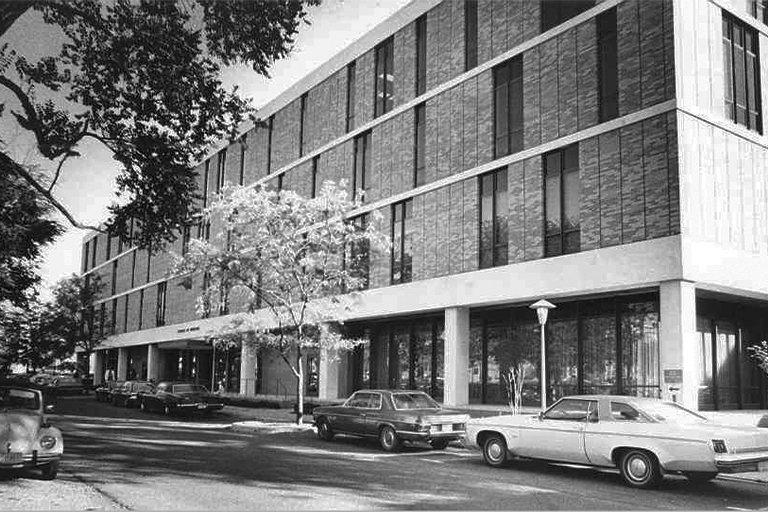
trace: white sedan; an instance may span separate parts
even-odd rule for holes
[[[649,487],[659,482],[665,473],[686,475],[690,480],[709,481],[720,472],[768,471],[768,428],[723,426],[711,422],[702,416],[676,404],[655,399],[618,396],[596,395],[564,397],[538,416],[518,415],[494,416],[471,419],[467,425],[466,442],[468,446],[481,449],[486,464],[498,467],[513,458],[524,458],[602,467],[617,467],[624,481],[631,486],[642,488]]]

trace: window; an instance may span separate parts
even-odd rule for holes
[[[136,265],[137,255],[138,251],[133,251],[132,257],[131,278],[131,287],[132,289],[135,285],[135,277]]]
[[[83,255],[82,272],[86,272],[88,269],[88,263],[90,254],[89,251],[90,241],[85,243],[83,251]]]
[[[544,155],[545,191],[545,256],[554,256],[578,252],[580,248],[580,221],[579,217],[580,203],[579,158],[578,144]]]
[[[225,182],[226,172],[226,162],[227,152],[226,148],[221,150],[218,154],[217,168],[216,191],[217,194],[221,192]]]
[[[183,228],[182,237],[182,256],[187,254],[189,247],[190,240],[191,236],[191,230],[189,225],[185,225]]]
[[[203,179],[203,192],[202,194],[203,208],[207,208],[209,174],[210,172],[209,166],[210,162],[209,160],[205,162],[205,167]],[[198,226],[198,238],[202,238],[204,231],[204,224],[201,222]]]
[[[615,421],[633,421],[640,422],[644,420],[644,419],[637,410],[624,403],[611,401],[610,406],[611,418]]]
[[[139,296],[138,317],[138,330],[141,330],[143,326],[143,316],[144,296],[145,290],[141,289],[139,292]]]
[[[464,70],[468,71],[477,66],[478,50],[478,31],[477,0],[465,0],[464,5],[464,12],[465,16],[464,21],[465,51],[465,65]]]
[[[595,1],[571,0],[541,0],[541,31],[544,32],[568,20],[589,9],[595,5]]]
[[[240,155],[239,174],[239,178],[238,182],[241,187],[244,183],[244,167],[247,145],[247,134],[243,134],[240,140]]]
[[[318,173],[319,155],[312,158],[312,162],[311,175],[311,198],[317,197],[318,187]]]
[[[117,320],[117,299],[112,299],[109,331],[113,336],[116,332]]]
[[[283,190],[284,184],[284,174],[280,174],[277,179],[277,192],[279,193]]]
[[[493,74],[494,78],[494,128],[495,144],[494,149],[496,158],[523,150],[523,100],[522,55],[519,55],[494,68]]]
[[[508,228],[507,167],[480,176],[480,223],[479,230],[480,240],[479,265],[481,269],[508,264]]]
[[[100,337],[104,337],[105,333],[106,311],[106,303],[102,302],[100,305],[100,327],[99,329]]]
[[[762,127],[760,97],[758,37],[756,32],[731,16],[723,13],[723,37],[725,92],[725,111],[728,118],[738,124],[742,125],[751,130],[762,133]]]
[[[157,284],[156,320],[156,326],[161,326],[165,325],[166,294],[166,288],[167,282],[162,282]]]
[[[412,200],[407,200],[396,204],[392,206],[392,229],[391,238],[392,244],[391,265],[391,284],[403,283],[412,281],[413,221],[413,204]]]
[[[148,250],[147,253],[146,277],[145,283],[149,283],[151,279],[150,280],[151,274],[151,265],[152,255],[151,250]]]
[[[304,93],[300,99],[300,115],[299,138],[299,157],[303,156],[305,152],[304,148],[305,138],[305,132],[307,120],[306,118],[307,114],[307,101],[308,93]]]
[[[619,94],[618,87],[617,28],[616,7],[602,13],[597,17],[599,73],[599,115],[600,123],[618,117],[618,98]]]
[[[91,268],[95,267],[96,266],[97,256],[96,258],[97,252],[97,247],[98,237],[94,237],[92,240],[92,245],[91,250],[92,248],[91,261]]]
[[[118,260],[114,260],[112,265],[111,284],[111,295],[114,295],[116,292],[117,270],[118,264]]]
[[[580,421],[586,421],[588,413],[592,409],[597,410],[597,401],[592,400],[570,399],[563,399],[548,410],[544,415],[544,419],[549,420]]]
[[[111,257],[111,253],[112,237],[109,231],[106,235],[106,248],[105,261],[109,260]]]
[[[416,30],[416,61],[415,84],[416,96],[426,93],[426,72],[427,40],[427,16],[423,15],[416,20],[415,28]]]
[[[267,152],[267,174],[271,174],[272,160],[272,145],[274,125],[274,114],[268,118],[268,129]]]
[[[394,94],[393,90],[394,86],[393,63],[393,38],[390,38],[375,48],[375,106],[374,117],[378,117],[392,110]]]
[[[347,65],[347,84],[346,107],[346,128],[345,130],[347,133],[353,129],[355,125],[355,112],[356,90],[356,64],[354,61]]]
[[[353,197],[358,200],[363,200],[364,196],[360,192],[364,193],[366,189],[366,176],[371,164],[371,156],[370,152],[371,144],[371,131],[365,133],[357,136],[354,140],[354,164],[353,187]]]
[[[756,18],[765,24],[768,24],[768,9],[766,9],[766,0],[751,0],[751,12],[752,16]]]
[[[351,245],[349,249],[349,263],[350,273],[352,276],[361,280],[361,289],[367,289],[369,285],[370,257],[369,245],[366,239]],[[368,216],[365,213],[350,220],[358,232],[366,230],[368,225]]]
[[[124,308],[123,317],[123,332],[128,332],[128,327],[129,305],[129,296],[127,293],[125,296]]]
[[[414,135],[414,151],[415,155],[414,162],[414,187],[422,185],[426,183],[426,167],[425,163],[426,143],[426,103],[415,106],[414,117],[415,124]]]

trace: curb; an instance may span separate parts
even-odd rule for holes
[[[269,420],[256,419],[242,422],[235,422],[224,428],[234,432],[249,433],[267,432],[275,430],[283,432],[303,432],[314,431],[314,425],[306,423],[300,426],[290,422],[285,422]]]
[[[763,485],[768,484],[768,473],[765,477],[757,478],[751,478],[735,476],[731,474],[718,474],[716,478],[718,480],[722,480],[739,482],[757,484],[761,484]]]

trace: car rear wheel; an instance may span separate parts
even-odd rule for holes
[[[655,485],[661,480],[661,475],[659,465],[654,455],[647,451],[633,449],[624,453],[621,459],[619,469],[623,480],[629,485],[636,488],[647,488]]]
[[[390,425],[385,425],[380,429],[379,436],[379,441],[382,449],[388,452],[398,452],[402,446],[402,440],[398,436],[394,429]]]
[[[697,483],[701,483],[708,482],[712,480],[717,476],[718,472],[685,472],[685,477],[692,482]]]
[[[498,434],[493,434],[485,439],[483,446],[483,457],[485,462],[492,467],[501,467],[505,465],[507,461],[507,447],[504,438]]]
[[[59,461],[53,461],[41,467],[42,473],[42,478],[45,480],[51,480],[55,479],[58,473],[59,465]]]
[[[431,441],[430,440],[430,444],[434,450],[442,450],[446,449],[449,444],[450,440],[441,439],[443,440],[436,439]]]
[[[317,434],[318,438],[324,441],[330,441],[334,438],[334,434],[328,422],[325,418],[320,418],[317,423]]]

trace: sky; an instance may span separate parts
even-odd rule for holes
[[[310,8],[308,19],[312,25],[301,25],[294,49],[289,57],[277,62],[270,71],[271,79],[265,79],[245,66],[233,66],[222,71],[222,79],[225,85],[238,85],[241,95],[251,98],[255,107],[261,107],[408,3],[411,0],[324,0],[320,6]],[[55,189],[55,195],[81,223],[96,225],[106,217],[108,205],[114,200],[115,180],[117,168],[109,152],[96,142],[90,140],[79,147],[82,157],[65,162],[60,180]],[[48,298],[50,286],[59,279],[80,271],[81,244],[85,231],[73,228],[59,215],[66,232],[53,244],[44,250],[40,270],[43,280],[42,298]],[[0,46],[6,42],[19,49],[29,58],[57,52],[62,39],[40,20],[36,13],[26,13],[0,40]],[[24,163],[38,164],[49,170],[55,169],[54,163],[37,159],[34,153],[34,144],[27,133],[17,127],[7,114],[15,106],[12,99],[6,97],[7,91],[0,89],[0,103],[6,102],[6,112],[0,120],[0,139],[6,143],[5,150],[15,159]]]

